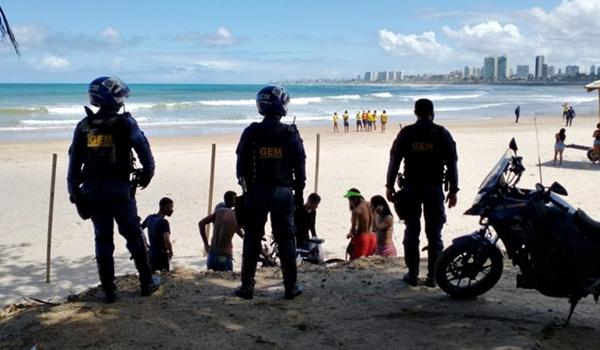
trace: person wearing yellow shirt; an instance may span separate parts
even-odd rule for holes
[[[373,115],[371,111],[369,109],[367,112],[367,131],[371,131],[372,129],[372,115]]]
[[[377,112],[375,109],[374,112],[373,112],[371,121],[373,126],[373,130],[375,131],[378,129],[376,128],[377,122]]]
[[[385,132],[385,130],[386,124],[388,120],[388,116],[385,110],[384,109],[380,117],[381,123],[381,132]]]
[[[338,122],[339,118],[336,111],[335,113],[334,111],[333,120],[333,127],[334,133],[337,132],[339,132]]]
[[[356,132],[358,132],[360,127],[361,132],[363,128],[362,125],[362,112],[360,111],[359,110],[356,114],[355,119],[356,117]]]
[[[343,118],[344,132],[347,133],[348,133],[349,129],[349,115],[347,109],[342,116]]]
[[[364,131],[368,131],[368,113],[364,111],[363,110],[361,117],[362,122]]]

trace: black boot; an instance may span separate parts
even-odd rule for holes
[[[134,262],[139,275],[140,287],[140,291],[142,296],[149,296],[159,289],[161,281],[159,277],[153,277],[148,257],[145,251],[139,254],[133,257]]]
[[[304,290],[304,288],[302,284],[297,283],[297,270],[296,259],[288,257],[286,258],[280,256],[283,279],[285,291],[284,296],[285,299],[290,300],[302,294]]]
[[[246,299],[252,299],[253,297],[255,282],[254,278],[256,270],[257,261],[243,256],[242,260],[242,264],[241,275],[242,285],[235,290],[235,295],[241,298]]]
[[[404,256],[405,263],[408,269],[408,273],[405,274],[402,279],[408,284],[412,286],[417,286],[418,281],[419,267],[419,260],[420,258],[418,248],[416,251],[409,249],[404,244],[404,250],[405,258]]]
[[[441,252],[442,251],[440,251],[436,249],[429,249],[428,252],[428,272],[427,277],[424,283],[427,287],[432,287],[432,288],[436,286],[435,277],[435,268],[437,260]]]
[[[105,303],[111,303],[116,301],[117,296],[116,291],[116,287],[114,281],[114,262],[113,257],[97,257],[97,267],[102,289],[103,289],[105,296]]]

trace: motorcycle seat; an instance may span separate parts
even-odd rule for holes
[[[575,224],[579,230],[588,236],[596,238],[600,238],[600,223],[592,218],[588,215],[582,210],[578,209],[574,215]]]
[[[317,237],[311,237],[313,238],[309,238],[308,242],[314,243],[316,244],[320,244],[324,243],[324,240]]]

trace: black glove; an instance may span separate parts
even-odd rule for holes
[[[153,174],[145,171],[141,171],[139,174],[138,181],[138,186],[142,188],[142,189],[146,188],[149,184],[153,176]]]
[[[304,205],[303,191],[296,191],[294,195],[295,205],[296,207],[300,207]]]

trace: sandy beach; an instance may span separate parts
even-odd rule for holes
[[[0,304],[4,305],[18,301],[26,295],[45,299],[56,298],[80,291],[98,283],[95,266],[92,222],[81,220],[68,200],[65,182],[69,141],[0,143],[1,182],[0,186],[2,210],[0,222]],[[155,138],[150,139],[156,160],[156,174],[149,188],[138,192],[139,215],[143,217],[157,211],[158,200],[163,196],[170,196],[175,202],[175,213],[170,219],[174,243],[173,266],[204,270],[206,264],[196,223],[207,213],[211,144],[217,144],[214,198],[213,205],[220,201],[224,191],[232,189],[239,192],[235,177],[235,149],[240,135],[227,134],[197,137]],[[345,236],[349,228],[348,201],[341,196],[349,187],[358,187],[367,199],[376,194],[383,194],[389,149],[399,127],[392,121],[385,132],[333,133],[329,127],[300,129],[307,154],[307,183],[305,197],[314,189],[316,134],[321,134],[320,168],[318,190],[323,199],[317,214],[317,232],[325,241],[326,258],[343,257],[347,242]],[[539,181],[538,159],[535,128],[532,119],[523,117],[517,125],[511,117],[475,121],[438,121],[452,132],[457,143],[459,156],[460,193],[457,207],[447,211],[448,219],[442,235],[447,246],[454,237],[471,232],[477,228],[478,218],[461,215],[472,202],[479,184],[506,148],[511,137],[515,137],[527,168],[521,186],[530,187]],[[554,134],[563,126],[560,118],[537,118],[543,179],[546,186],[557,180],[569,190],[568,200],[575,206],[584,208],[592,217],[600,218],[600,209],[597,204],[597,191],[593,185],[600,167],[589,162],[584,151],[565,149],[563,167],[552,167]],[[52,153],[58,153],[58,163],[52,244],[51,283],[45,284],[45,272],[48,207]],[[573,127],[567,128],[567,143],[590,145],[597,116],[576,117]],[[122,238],[115,232],[117,274],[134,272]],[[401,255],[403,224],[398,221],[395,226],[395,241]],[[234,250],[237,270],[241,259],[241,239],[234,238]]]

